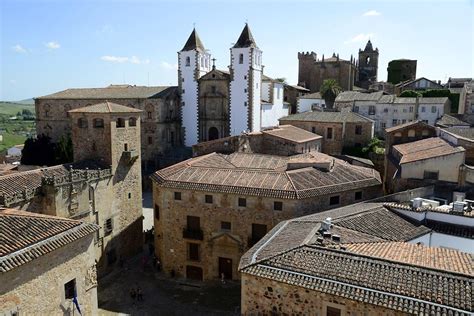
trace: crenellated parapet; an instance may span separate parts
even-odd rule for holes
[[[315,52],[311,51],[312,52],[298,52],[298,59],[305,59],[310,60],[317,61],[317,54]]]

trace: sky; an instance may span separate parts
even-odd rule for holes
[[[401,58],[418,59],[417,76],[445,82],[449,77],[473,77],[474,43],[474,0],[428,1],[333,1],[264,0],[242,1],[166,1],[48,0],[1,0],[0,5],[0,65],[1,69],[0,100],[16,101],[41,96],[71,88],[104,87],[110,84],[159,85],[177,85],[177,52],[182,48],[194,26],[205,46],[216,60],[216,68],[227,69],[230,61],[229,49],[237,39],[247,21],[257,44],[263,52],[264,73],[271,77],[286,78],[288,83],[296,85],[298,76],[297,52],[312,51],[329,57],[335,51],[342,59],[350,59],[351,54],[357,56],[359,48],[364,48],[368,38],[379,51],[378,80],[386,80],[388,61]]]

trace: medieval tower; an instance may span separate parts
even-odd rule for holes
[[[69,111],[72,122],[72,138],[74,157],[75,162],[90,160],[96,161],[105,167],[111,169],[112,177],[105,187],[95,192],[96,188],[92,186],[90,194],[100,195],[100,199],[110,201],[106,205],[102,204],[104,209],[94,209],[96,216],[102,217],[108,214],[106,218],[102,218],[97,222],[106,223],[102,229],[109,229],[112,233],[112,239],[102,246],[108,257],[113,256],[117,258],[130,255],[137,252],[142,244],[142,194],[141,165],[140,116],[141,110],[136,109],[109,102],[105,102]]]
[[[369,85],[373,83],[377,82],[377,78],[378,64],[379,52],[377,47],[374,51],[371,41],[369,40],[366,45],[364,50],[359,49],[358,70],[357,86],[368,89]]]
[[[230,49],[231,55],[231,59],[230,72],[231,76],[230,89],[230,125],[231,135],[238,135],[244,131],[259,131],[261,126],[261,116],[260,112],[261,92],[262,64],[262,51],[258,48],[247,23],[242,32],[235,45]]]
[[[178,54],[178,82],[182,105],[181,109],[182,117],[182,124],[184,131],[184,140],[185,146],[192,146],[198,142],[198,79],[211,70],[210,54],[205,49],[195,29],[194,28],[182,50]]]

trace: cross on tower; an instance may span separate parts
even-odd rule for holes
[[[213,62],[212,68],[215,69],[215,63],[216,59],[214,58],[212,58],[212,64]]]

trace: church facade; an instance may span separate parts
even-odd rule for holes
[[[246,24],[236,43],[230,50],[231,63],[228,70],[216,70],[215,61],[204,46],[195,29],[191,34],[183,48],[178,54],[178,78],[182,109],[182,126],[185,146],[191,146],[199,142],[240,134],[244,132],[256,132],[265,128],[278,125],[278,119],[289,114],[289,104],[283,101],[283,83],[263,75],[262,52],[258,47],[248,25]]]

